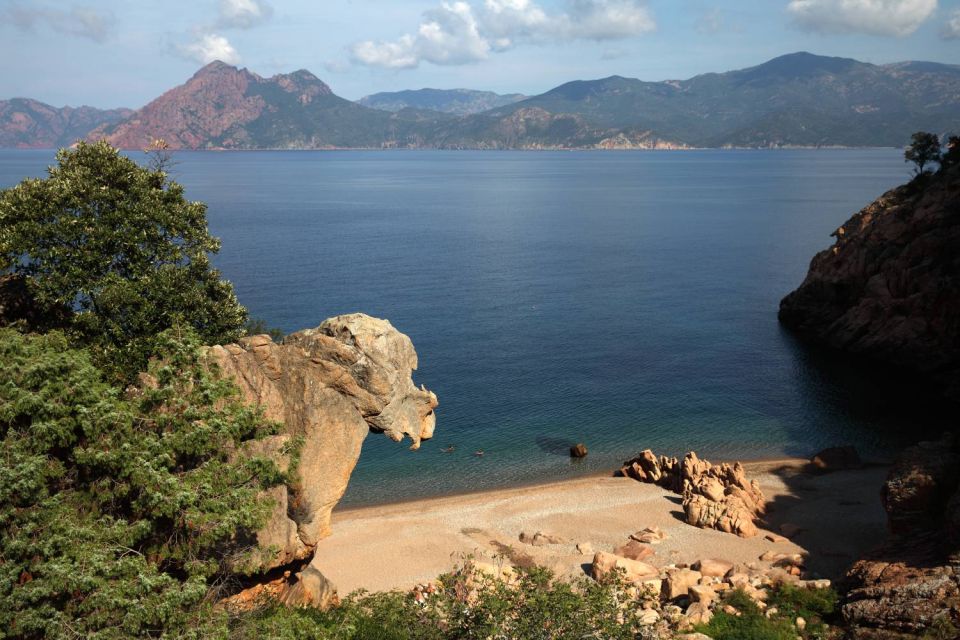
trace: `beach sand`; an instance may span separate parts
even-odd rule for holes
[[[736,563],[754,562],[766,551],[807,554],[808,575],[836,579],[858,555],[879,543],[885,535],[885,516],[878,494],[888,469],[878,466],[814,476],[804,471],[806,461],[792,459],[744,463],[749,477],[759,480],[770,509],[760,535],[746,540],[720,531],[698,529],[683,522],[680,496],[652,485],[618,477],[591,477],[534,486],[420,500],[412,502],[334,511],[332,535],[318,544],[315,563],[344,595],[358,589],[377,591],[409,588],[448,571],[469,554],[484,560],[506,555],[514,564],[535,562],[568,577],[583,576],[593,557],[578,553],[576,543],[590,543],[595,551],[610,551],[627,541],[630,534],[649,526],[659,526],[669,537],[653,547],[657,554],[646,561],[658,566],[714,557]],[[539,531],[564,538],[566,543],[537,547],[519,542],[519,534]],[[803,529],[786,542],[773,543],[763,537],[767,531],[779,532],[783,523],[792,523]]]

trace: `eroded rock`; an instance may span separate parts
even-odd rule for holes
[[[300,442],[295,486],[274,488],[269,494],[277,503],[273,518],[256,537],[261,551],[261,572],[311,558],[318,542],[330,534],[330,513],[344,493],[368,432],[381,432],[397,442],[407,435],[414,449],[433,435],[437,398],[431,391],[414,386],[411,376],[418,363],[411,340],[386,321],[358,313],[330,318],[316,328],[290,334],[279,345],[265,335],[247,337],[234,344],[207,348],[206,357],[238,385],[245,401],[262,409],[267,419],[282,423],[281,434],[254,445],[249,453],[269,455],[284,465],[289,464],[290,444]],[[310,564],[296,574],[282,595],[282,601],[297,605],[324,605],[332,599],[336,589],[322,576],[322,568]]]
[[[664,456],[657,457],[651,450],[645,450],[636,457],[624,463],[619,471],[623,475],[644,482],[652,483],[683,495],[683,506],[687,523],[703,528],[710,528],[736,534],[742,537],[751,537],[757,534],[756,520],[765,512],[765,499],[758,483],[747,479],[743,466],[739,463],[714,465],[705,460],[700,460],[695,452],[689,452],[682,461]]]

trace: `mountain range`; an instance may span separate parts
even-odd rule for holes
[[[503,95],[488,91],[480,91],[465,89],[446,90],[425,88],[426,89],[376,93],[362,98],[358,102],[364,106],[394,112],[407,108],[424,109],[464,116],[479,113],[525,100],[528,96],[521,94],[509,94]]]
[[[650,148],[832,146],[903,146],[914,131],[960,132],[960,66],[928,62],[908,62],[880,65],[801,52],[782,56],[748,69],[699,75],[689,79],[651,82],[617,76],[596,80],[570,82],[533,97],[464,90],[427,90],[374,94],[354,103],[335,95],[328,85],[306,70],[266,77],[218,61],[206,65],[183,84],[168,91],[139,110],[57,109],[30,99],[0,100],[0,147],[50,147],[67,145],[80,138],[104,139],[121,148],[142,148],[161,137],[173,148],[204,149],[405,148]]]

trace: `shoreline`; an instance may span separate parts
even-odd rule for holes
[[[333,511],[334,518],[339,514],[351,514],[366,510],[420,503],[436,502],[451,499],[461,499],[517,491],[545,490],[579,482],[604,478],[617,478],[618,468],[607,471],[594,471],[573,477],[551,480],[536,480],[515,484],[472,490],[455,490],[441,494],[403,499],[336,506]],[[800,468],[810,463],[809,458],[786,456],[773,456],[738,460],[710,460],[716,464],[741,462],[749,476],[766,471],[776,466],[788,466]],[[866,460],[863,468],[885,467],[890,465],[892,461]]]
[[[798,145],[784,145],[780,146],[742,146],[696,147],[692,146],[678,147],[580,147],[504,148],[468,147],[460,148],[430,147],[327,147],[305,148],[257,148],[253,149],[219,148],[188,149],[184,148],[172,149],[172,153],[185,152],[239,153],[250,152],[327,152],[350,151],[382,151],[389,152],[422,151],[460,152],[469,151],[483,151],[550,152],[569,152],[586,151],[609,152],[663,152],[706,151],[780,151],[803,150],[826,151],[875,150],[901,150],[901,148],[888,146]],[[1,151],[57,151],[63,147],[34,147],[0,147]],[[120,148],[126,152],[143,152],[141,148]]]
[[[481,561],[544,566],[563,578],[577,579],[587,573],[595,551],[610,551],[625,543],[632,532],[656,525],[668,535],[646,561],[659,568],[713,557],[741,565],[756,564],[768,552],[805,555],[810,577],[839,578],[854,560],[886,538],[886,516],[877,492],[887,474],[887,465],[869,464],[862,469],[820,474],[809,473],[808,459],[781,457],[743,462],[748,477],[761,483],[769,510],[752,539],[686,524],[680,507],[681,497],[658,486],[608,474],[596,474],[532,485],[333,510],[331,535],[318,543],[312,563],[337,586],[341,596],[360,589],[377,592],[408,588],[429,582],[471,557]],[[539,530],[562,541],[540,547],[520,542],[520,533],[531,535]],[[774,542],[765,535],[792,530],[790,539]],[[588,543],[592,550],[582,553],[577,547]]]

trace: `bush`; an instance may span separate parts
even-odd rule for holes
[[[767,605],[778,608],[778,613],[768,618],[753,600],[740,589],[734,590],[723,601],[737,610],[740,616],[718,610],[708,624],[699,626],[698,630],[716,640],[794,640],[799,636],[810,638],[820,638],[826,630],[820,619],[833,613],[837,599],[836,593],[829,589],[807,590],[784,584],[771,594]],[[802,633],[795,627],[795,620],[800,615],[809,623]]]
[[[205,204],[185,200],[182,188],[161,170],[142,167],[105,143],[80,143],[75,150],[61,150],[46,179],[29,179],[0,193],[0,269],[25,275],[36,302],[48,309],[73,309],[63,329],[95,349],[94,353],[129,376],[143,369],[156,347],[155,336],[176,325],[191,327],[206,344],[225,343],[242,335],[247,312],[239,305],[232,288],[211,265],[209,256],[219,251],[219,243],[207,230]]]
[[[274,463],[263,458],[230,456],[242,442],[267,433],[260,415],[238,402],[235,388],[200,367],[196,335],[171,331],[156,337],[160,353],[140,391],[125,393],[105,383],[86,350],[71,348],[63,334],[23,335],[11,329],[0,329],[0,637],[54,637],[121,638],[173,635],[188,630],[199,636],[218,621],[209,608],[217,593],[210,588],[225,581],[246,556],[252,533],[264,523],[272,507],[259,492],[284,480]]]
[[[435,593],[419,603],[410,593],[353,594],[337,607],[326,612],[292,609],[272,605],[236,618],[231,626],[230,637],[245,640],[264,638],[289,640],[312,639],[335,640],[435,640],[470,638],[503,638],[531,640],[557,640],[571,638],[601,638],[609,640],[633,640],[644,635],[635,618],[641,604],[625,595],[625,585],[621,579],[599,584],[585,579],[574,583],[557,579],[545,568],[517,569],[516,578],[509,583],[477,571],[466,570],[440,576]]]

